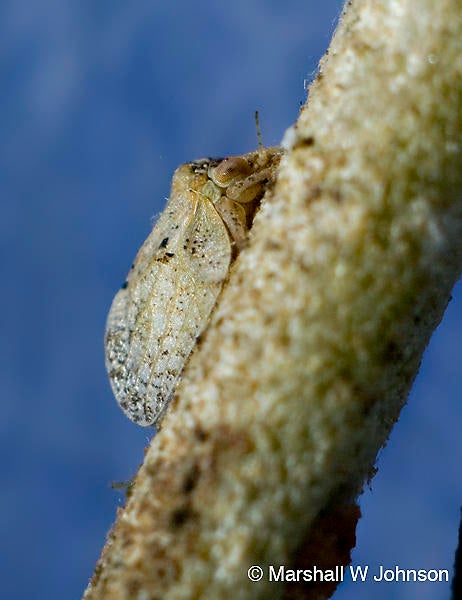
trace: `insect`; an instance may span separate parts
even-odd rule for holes
[[[246,235],[266,186],[273,181],[275,169],[283,152],[279,147],[261,148],[248,154],[220,159],[206,158],[181,165],[174,173],[170,197],[163,213],[139,251],[125,283],[115,296],[107,318],[105,337],[105,359],[112,389],[121,408],[132,421],[143,426],[155,424],[163,414],[174,393],[177,382],[199,335],[204,331],[228,273],[231,263],[245,242]]]

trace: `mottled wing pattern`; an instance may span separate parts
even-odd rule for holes
[[[210,200],[196,191],[198,186],[172,186],[171,198],[161,217],[139,252],[125,284],[115,297],[108,316],[105,340],[107,368],[115,397],[127,416],[139,425],[151,425],[159,419],[172,396],[178,379],[199,335],[204,330],[228,272],[231,259],[231,244],[225,225]]]

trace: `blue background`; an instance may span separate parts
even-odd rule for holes
[[[10,0],[0,4],[1,137],[0,174],[2,204],[0,261],[4,290],[1,301],[2,337],[0,368],[2,386],[0,520],[0,578],[4,599],[80,598],[124,494],[110,488],[110,481],[130,479],[141,461],[151,433],[130,423],[117,407],[108,384],[103,361],[103,330],[110,302],[169,193],[171,175],[178,164],[205,155],[241,154],[257,146],[253,114],[259,108],[265,145],[277,144],[305,101],[304,79],[310,79],[330,40],[342,2],[305,0],[276,1],[188,2],[57,0]],[[461,387],[459,362],[462,302],[460,287],[430,345],[409,402],[378,461],[379,472],[360,500],[364,516],[359,525],[353,564],[411,568],[451,568],[461,499],[460,460],[461,453],[459,396]],[[448,598],[448,584],[344,584],[335,597],[340,600],[375,598]]]

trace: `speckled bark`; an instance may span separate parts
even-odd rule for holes
[[[148,452],[126,509],[121,510],[85,598],[89,600],[259,599],[291,596],[282,584],[248,581],[249,565],[295,565],[298,553],[314,557],[310,544],[312,526],[324,511],[337,514],[357,496],[406,398],[431,333],[440,320],[462,264],[462,110],[462,4],[456,0],[356,0],[347,9],[296,126],[285,139],[289,150],[282,163],[278,183],[256,218],[248,248],[239,256],[210,325],[188,366],[176,398]],[[297,589],[292,597],[319,598],[317,590]],[[349,531],[357,515],[353,509],[345,527]],[[332,550],[332,563],[348,560]]]

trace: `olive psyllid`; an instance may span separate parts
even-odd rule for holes
[[[141,426],[153,425],[160,419],[174,393],[177,382],[199,335],[204,331],[235,256],[242,246],[260,200],[266,188],[273,180],[282,152],[279,147],[261,148],[248,154],[222,159],[203,159],[181,165],[173,176],[171,193],[166,208],[138,253],[126,281],[114,298],[107,320],[105,339],[106,364],[112,389],[118,403],[129,418]]]

